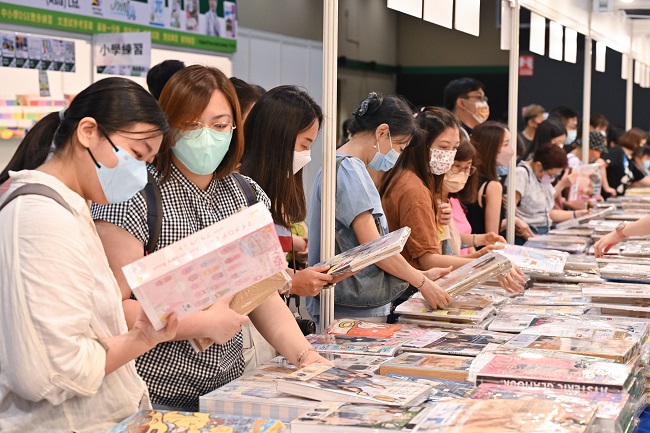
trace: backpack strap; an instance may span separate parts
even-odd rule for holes
[[[241,191],[245,195],[247,202],[248,206],[252,206],[258,202],[258,200],[254,190],[251,184],[239,173],[233,171],[232,175]]]
[[[162,228],[162,199],[160,189],[156,180],[150,172],[148,172],[148,181],[141,193],[146,202],[147,210],[147,224],[149,235],[149,239],[144,248],[146,254],[150,254],[154,252],[158,243]]]
[[[47,197],[53,200],[73,214],[72,210],[66,201],[54,189],[42,184],[33,183],[21,186],[12,192],[0,205],[0,211],[13,200],[20,196],[29,195],[37,195]]]

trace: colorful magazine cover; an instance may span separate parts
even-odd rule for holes
[[[404,315],[410,317],[425,318],[433,320],[440,319],[461,322],[481,322],[495,311],[495,308],[490,305],[484,306],[478,305],[464,304],[456,308],[453,302],[449,306],[442,309],[432,309],[425,300],[413,297],[404,302],[396,307],[395,312],[397,314]]]
[[[437,332],[432,332],[422,337],[406,342],[403,346],[404,351],[411,352],[436,353],[455,355],[476,356],[490,343],[503,344],[513,338],[512,334],[501,333],[476,329],[466,329],[461,331]]]
[[[337,353],[394,356],[400,351],[403,343],[409,340],[408,338],[394,338],[388,339],[369,337],[362,337],[342,335],[322,334],[312,334],[305,337],[319,353]]]
[[[397,320],[398,324],[418,326],[420,329],[427,328],[429,329],[434,328],[440,330],[444,330],[448,329],[455,330],[461,330],[470,328],[477,329],[487,329],[489,324],[491,323],[495,316],[491,315],[487,317],[487,318],[480,322],[463,322],[445,321],[442,319],[430,320],[432,319],[420,319],[415,317],[405,316],[399,316]]]
[[[543,296],[532,296],[525,292],[525,296],[520,296],[512,299],[510,304],[517,305],[538,305],[561,306],[585,305],[591,302],[591,298],[583,296],[579,293],[571,295],[549,296],[546,294]]]
[[[457,296],[475,287],[496,276],[509,272],[512,267],[512,263],[506,257],[495,252],[491,252],[462,266],[435,281],[442,289],[446,291],[453,297]]]
[[[616,280],[634,282],[646,282],[650,281],[650,267],[646,264],[607,263],[602,267],[600,269],[601,278]]]
[[[390,338],[402,328],[402,326],[395,324],[380,323],[365,321],[357,319],[338,319],[331,324],[327,330],[328,334],[355,336],[386,338]]]
[[[345,274],[349,272],[355,272],[384,259],[401,252],[412,230],[408,227],[404,227],[395,231],[346,251],[320,263],[315,266],[329,266],[330,268],[327,273],[336,276]]]
[[[535,314],[525,313],[511,313],[499,312],[488,326],[488,330],[497,332],[518,333],[529,327],[537,320],[539,316]]]
[[[525,271],[532,272],[539,272],[560,273],[564,271],[565,264],[569,256],[566,252],[550,250],[545,250],[501,243],[499,241],[496,245],[501,246],[502,249],[495,251],[505,256],[514,264]]]
[[[290,394],[321,401],[332,401],[371,404],[381,404],[400,407],[418,405],[426,400],[430,391],[431,387],[423,384],[402,381],[382,376],[366,374],[351,370],[320,364],[312,364],[286,376],[278,381],[278,390]]]
[[[467,381],[469,370],[474,359],[473,357],[435,354],[424,354],[404,353],[395,358],[384,362],[380,368],[380,375],[386,375],[389,373],[395,373],[408,375],[445,379],[459,381]]]
[[[476,388],[473,382],[461,381],[456,381],[444,379],[423,377],[393,373],[389,373],[385,376],[401,380],[422,383],[433,387],[426,403],[435,403],[441,401],[468,398]]]
[[[218,414],[183,412],[173,411],[142,410],[126,419],[106,433],[126,433],[137,432],[146,433],[186,431],[205,432],[219,431],[219,433],[283,433],[287,431],[283,423],[278,420],[232,416],[225,416]]]

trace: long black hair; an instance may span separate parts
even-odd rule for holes
[[[292,223],[301,222],[306,218],[306,201],[303,187],[302,168],[293,176],[293,166],[294,150],[298,134],[317,122],[319,130],[324,120],[321,108],[309,95],[306,91],[294,86],[285,85],[272,89],[262,96],[250,111],[244,126],[245,143],[240,172],[256,181],[268,195],[271,201],[271,212],[275,222],[288,228]]]
[[[38,122],[25,136],[11,160],[0,174],[0,184],[9,178],[8,172],[37,168],[45,162],[51,149],[57,154],[67,148],[77,129],[79,121],[87,116],[96,120],[103,133],[107,135],[124,130],[137,123],[144,123],[152,126],[151,130],[140,132],[145,133],[159,132],[163,134],[168,133],[168,125],[164,114],[154,97],[138,84],[131,80],[123,78],[106,78],[91,85],[78,94],[65,111],[50,113]]]

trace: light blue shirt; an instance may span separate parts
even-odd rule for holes
[[[386,234],[388,231],[388,225],[382,208],[380,196],[363,162],[354,156],[343,160],[338,170],[337,176],[336,213],[335,229],[339,235],[346,243],[357,246],[359,242],[351,225],[354,219],[359,215],[367,211],[371,212],[374,218],[379,218]],[[308,259],[309,264],[313,265],[321,261],[320,254],[321,219],[321,193],[322,169],[316,176],[309,210],[308,223],[309,230]],[[339,306],[335,307],[335,318],[355,317],[359,318],[366,317],[387,316],[390,311],[390,304],[379,307],[366,309],[347,308]],[[319,299],[308,297],[306,301],[307,309],[314,321],[319,320],[320,310],[320,304]],[[337,160],[347,155],[343,153],[337,153]]]

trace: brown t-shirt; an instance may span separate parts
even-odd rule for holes
[[[438,237],[436,217],[434,211],[432,198],[429,190],[414,172],[410,170],[406,170],[401,174],[387,194],[382,197],[382,205],[391,232],[400,228],[407,226],[411,228],[411,233],[402,252],[402,254],[411,265],[417,269],[421,269],[416,259],[420,258],[427,253],[441,254]]]

